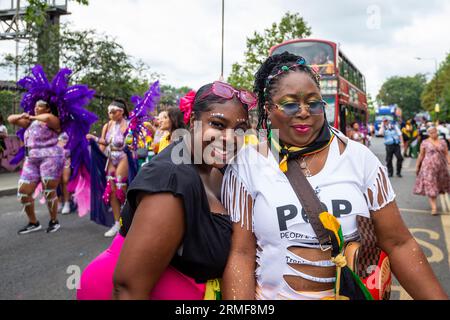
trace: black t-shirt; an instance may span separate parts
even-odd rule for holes
[[[224,270],[230,249],[231,237],[231,222],[228,215],[215,214],[211,213],[206,193],[199,174],[193,164],[174,164],[171,159],[172,150],[178,145],[177,150],[182,149],[182,141],[170,145],[149,162],[142,167],[129,187],[127,195],[127,201],[121,213],[122,221],[121,235],[125,237],[131,225],[136,208],[136,198],[140,192],[151,194],[169,192],[176,196],[181,197],[184,205],[185,231],[182,245],[171,261],[171,265],[183,273],[193,278],[200,284],[210,279],[221,278]]]

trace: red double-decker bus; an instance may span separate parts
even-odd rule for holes
[[[269,54],[279,54],[286,51],[290,53],[304,57],[307,63],[321,75],[321,87],[322,95],[328,106],[326,112],[327,119],[332,126],[347,134],[349,130],[349,125],[354,121],[367,128],[368,110],[365,79],[363,75],[341,50],[338,44],[327,40],[309,39],[297,39],[284,42],[271,48]]]

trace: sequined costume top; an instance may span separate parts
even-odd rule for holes
[[[120,122],[115,122],[107,131],[105,139],[108,145],[107,150],[106,148],[107,156],[111,159],[113,166],[117,166],[120,162],[126,155],[124,151],[125,143],[125,137],[121,130],[121,125],[123,120]]]
[[[32,158],[53,157],[63,157],[63,153],[62,149],[57,146],[58,142],[58,133],[54,130],[48,127],[46,123],[36,120],[34,120],[26,130],[24,136],[25,146],[27,149],[27,156]]]

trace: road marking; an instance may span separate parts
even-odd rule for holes
[[[445,196],[445,200],[447,204],[447,212],[449,212],[450,214],[450,196],[448,193],[443,196]]]
[[[399,301],[400,300],[413,300],[412,298],[401,285],[396,286],[392,285],[391,287],[391,291],[396,291],[400,293]]]
[[[416,213],[430,214],[431,216],[431,210],[425,210],[415,209],[403,208],[399,208],[400,211],[402,211]],[[442,212],[438,211],[438,214],[443,215],[450,215],[450,212]]]
[[[442,225],[444,233],[445,240],[447,251],[448,252],[450,252],[450,216],[441,216]],[[448,260],[449,268],[450,270],[450,253],[448,256]]]
[[[444,255],[441,249],[426,241],[422,240],[417,237],[414,237],[419,244],[420,245],[430,250],[432,254],[427,259],[429,263],[438,263],[442,261],[444,257]],[[450,216],[441,216],[445,236],[447,251],[449,251],[450,247]],[[396,285],[392,285],[390,289],[394,292],[399,292],[399,300],[413,300],[412,298],[400,284]],[[412,234],[420,232],[428,234],[431,240],[439,240],[440,236],[437,232],[428,229],[412,228],[408,230],[410,230]],[[450,256],[448,262],[450,266]]]
[[[441,262],[444,258],[444,255],[441,249],[434,245],[415,236],[416,241],[423,247],[428,248],[431,252],[431,256],[427,257],[428,262],[431,263],[437,263]],[[439,240],[440,236],[440,234],[432,230],[427,229],[415,228],[411,228],[410,231],[413,235],[416,233],[426,233],[428,234],[430,239],[433,240]]]
[[[445,212],[450,212],[450,202],[449,195],[447,194],[441,194],[439,197],[442,209]]]

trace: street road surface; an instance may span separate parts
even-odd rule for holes
[[[44,230],[31,234],[19,236],[16,231],[27,223],[26,216],[20,212],[21,209],[15,196],[0,197],[0,299],[75,299],[76,293],[76,278],[89,262],[109,246],[111,239],[104,238],[103,234],[108,229],[90,221],[88,216],[80,218],[75,214],[59,217],[62,228],[54,234],[47,234]],[[428,202],[425,197],[411,195],[415,176],[415,159],[407,158],[404,163],[403,178],[398,178],[394,176],[391,180],[397,195],[397,202],[405,222],[422,247],[436,274],[448,294],[450,294],[449,249],[450,245],[450,217],[449,212],[436,217],[431,216]],[[382,138],[375,138],[371,149],[380,159],[384,163],[384,147]],[[47,211],[43,205],[36,202],[38,218],[45,229],[49,220]],[[395,284],[391,299],[409,299],[408,295],[399,285]],[[439,200],[439,211],[443,209],[450,210],[450,200],[447,195]]]

